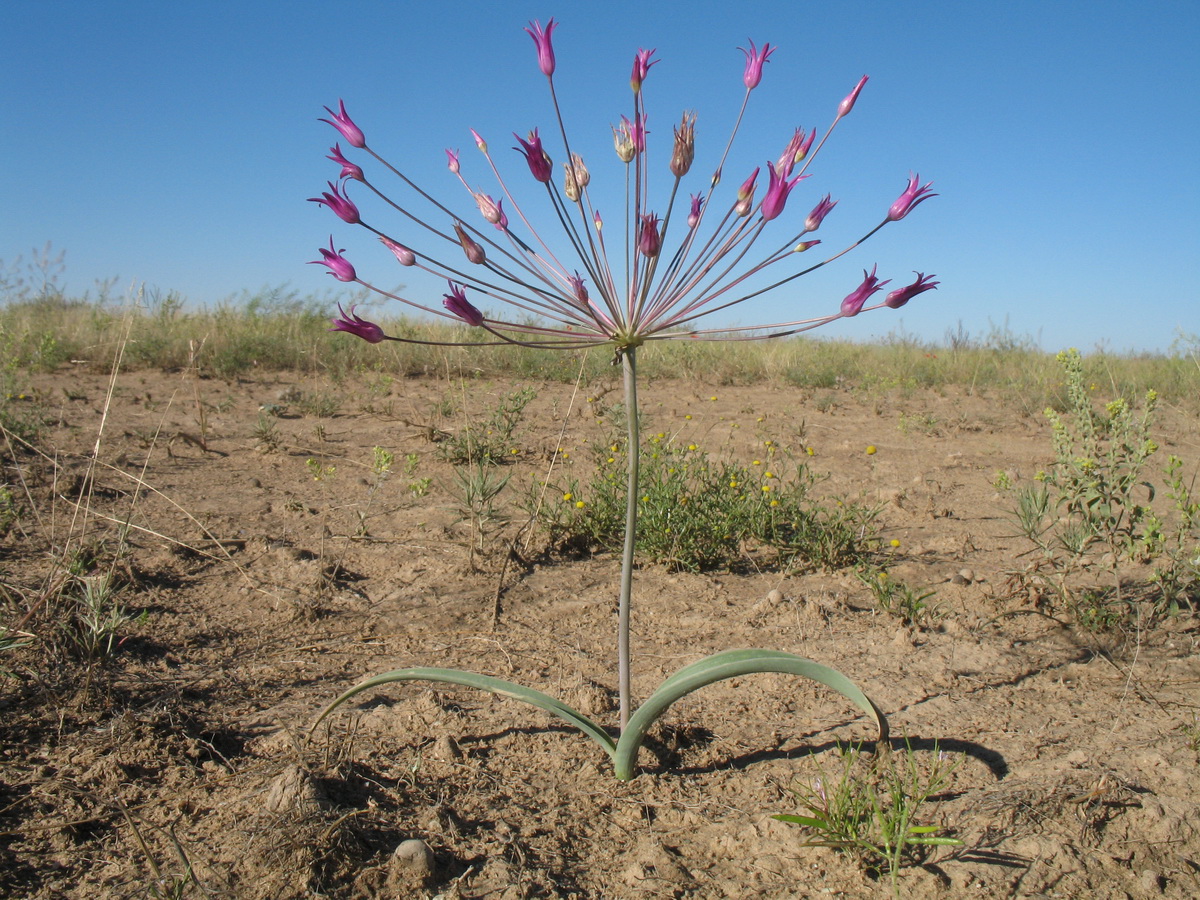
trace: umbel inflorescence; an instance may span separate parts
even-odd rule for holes
[[[427,313],[461,321],[490,333],[485,342],[572,349],[612,344],[618,354],[652,340],[759,339],[790,335],[883,306],[898,308],[939,283],[924,275],[868,306],[885,285],[873,268],[835,310],[805,319],[752,326],[705,328],[700,320],[788,283],[840,257],[935,194],[915,174],[879,223],[853,243],[810,264],[816,233],[838,202],[827,194],[801,219],[785,207],[840,120],[851,112],[868,79],[864,76],[838,106],[834,118],[814,148],[816,132],[795,128],[778,157],[755,169],[734,191],[721,191],[722,172],[750,99],[775,48],[748,42],[743,75],[745,94],[735,123],[703,191],[687,194],[684,182],[692,171],[696,148],[696,115],[686,112],[675,127],[669,160],[649,165],[645,83],[656,60],[653,50],[637,50],[631,71],[632,112],[612,128],[615,155],[624,170],[626,220],[607,224],[590,191],[592,172],[570,142],[555,87],[556,60],[551,37],[558,23],[551,19],[544,28],[536,21],[526,29],[535,42],[539,69],[547,79],[561,157],[551,157],[537,128],[514,139],[528,171],[507,179],[484,138],[470,131],[496,183],[493,195],[469,186],[458,150],[445,150],[448,168],[467,194],[457,209],[435,197],[374,150],[342,104],[326,118],[350,147],[365,152],[389,177],[400,180],[406,200],[395,199],[335,144],[328,158],[340,167],[340,175],[316,201],[345,221],[372,231],[400,265],[429,271],[449,283],[440,308],[388,291],[364,280],[331,239],[318,261],[335,277]],[[346,189],[355,181],[396,212],[401,232],[364,217]],[[333,327],[372,342],[412,339],[392,336],[351,310],[333,321]],[[554,214],[549,226],[559,231],[552,237],[528,216],[519,196],[532,188],[545,190]],[[497,318],[480,310],[505,309]],[[624,239],[610,245],[613,233]]]

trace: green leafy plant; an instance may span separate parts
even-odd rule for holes
[[[927,602],[937,594],[933,589],[917,590],[900,580],[891,577],[887,571],[872,567],[856,572],[856,576],[871,592],[879,609],[885,613],[899,618],[904,624],[912,626],[925,626],[936,616],[936,607]]]
[[[83,658],[90,662],[99,662],[112,657],[119,643],[118,638],[123,627],[131,622],[144,621],[144,613],[140,616],[131,615],[119,600],[119,592],[110,573],[82,576],[77,578],[78,590],[75,613],[67,632]]]
[[[515,435],[523,418],[526,407],[536,398],[536,392],[530,387],[521,387],[502,396],[496,406],[483,421],[469,423],[437,445],[437,452],[440,457],[456,465],[480,463],[494,465],[509,461],[514,457]]]
[[[1149,435],[1158,394],[1148,391],[1139,412],[1123,399],[1112,400],[1100,412],[1094,407],[1085,382],[1082,359],[1074,348],[1057,355],[1066,388],[1067,408],[1063,413],[1047,407],[1045,414],[1051,425],[1054,463],[1036,476],[1034,483],[1015,491],[1014,521],[1020,534],[1033,544],[1038,555],[1034,567],[1064,606],[1076,605],[1078,589],[1074,579],[1081,574],[1104,575],[1111,585],[1113,603],[1123,604],[1122,564],[1143,561],[1155,554],[1159,528],[1151,507],[1155,498],[1155,487],[1142,477],[1147,461],[1159,449]],[[1107,614],[1091,616],[1092,624],[1107,621]],[[1094,588],[1086,608],[1096,609]]]
[[[507,520],[498,510],[496,504],[497,499],[507,486],[511,476],[510,472],[502,473],[495,467],[481,460],[473,465],[456,468],[454,474],[457,484],[458,509],[464,520],[470,523],[472,533],[470,543],[470,563],[474,566],[475,554],[485,550],[485,540],[494,525],[502,524]]]
[[[894,895],[899,896],[898,874],[903,867],[923,861],[933,846],[962,846],[962,840],[943,834],[945,826],[920,823],[921,808],[943,791],[964,758],[952,759],[935,744],[925,764],[906,739],[903,752],[888,751],[865,759],[861,745],[837,744],[837,771],[820,775],[794,789],[793,794],[806,811],[802,814],[776,814],[772,818],[802,826],[812,833],[802,846],[833,847],[855,855],[870,869],[889,877]]]

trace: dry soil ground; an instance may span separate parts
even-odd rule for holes
[[[39,445],[49,459],[18,450],[5,479],[34,503],[0,545],[8,623],[41,596],[65,557],[111,565],[123,520],[132,525],[112,581],[129,615],[107,660],[90,666],[52,621],[79,591],[71,582],[24,625],[39,641],[0,659],[9,674],[0,681],[0,895],[39,898],[164,897],[190,864],[182,897],[877,897],[889,889],[844,853],[801,846],[806,832],[770,816],[800,810],[788,787],[837,771],[836,741],[871,740],[868,723],[838,695],[799,680],[760,675],[709,687],[672,707],[632,783],[617,783],[601,750],[545,713],[477,692],[410,683],[360,695],[308,741],[308,727],[332,697],[369,675],[411,665],[459,666],[541,688],[612,724],[617,566],[613,556],[542,553],[536,537],[515,560],[504,551],[521,520],[515,501],[560,447],[584,458],[617,391],[541,383],[517,434],[505,525],[497,521],[472,565],[469,527],[453,509],[456,480],[431,439],[491,410],[512,383],[425,378],[326,385],[282,376],[232,383],[147,371],[109,379],[70,371],[36,377],[30,386],[51,417]],[[823,491],[881,503],[883,562],[894,579],[935,590],[936,618],[914,630],[879,609],[854,573],[718,572],[695,575],[646,566],[635,574],[634,694],[644,697],[670,672],[713,651],[751,645],[791,651],[837,667],[856,680],[889,716],[898,751],[906,737],[919,763],[939,750],[966,757],[949,784],[921,813],[965,841],[901,872],[904,897],[1192,897],[1200,895],[1200,784],[1196,777],[1200,631],[1189,617],[1094,633],[1042,605],[1012,575],[1028,564],[992,480],[1000,470],[1019,483],[1050,462],[1047,424],[984,396],[888,396],[660,381],[642,386],[650,426],[716,453],[751,459],[765,440],[814,451]],[[1169,409],[1160,417],[1159,444],[1196,465],[1200,450],[1196,419]],[[375,445],[395,453],[393,475],[372,493],[369,467]],[[391,858],[406,839],[421,839],[433,857],[407,866]],[[93,480],[86,460],[102,434]]]

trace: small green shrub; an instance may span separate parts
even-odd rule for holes
[[[532,388],[522,387],[503,396],[493,411],[481,422],[469,422],[457,432],[438,444],[438,456],[456,465],[472,463],[494,465],[509,461],[516,455],[515,435],[523,417],[526,408],[536,397],[536,393]]]
[[[639,523],[636,551],[641,559],[677,570],[702,571],[751,565],[799,570],[832,569],[853,565],[863,559],[873,542],[875,510],[848,501],[819,502],[811,493],[820,478],[807,466],[768,440],[763,459],[745,463],[715,459],[694,444],[682,445],[661,432],[648,438],[643,449],[639,481]],[[556,487],[556,497],[538,513],[557,543],[614,551],[620,548],[624,535],[626,451],[622,439],[612,438],[591,449],[596,471],[584,484],[575,479]]]

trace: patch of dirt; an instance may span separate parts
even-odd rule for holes
[[[578,460],[607,435],[613,391],[542,382],[515,438],[511,481],[480,553],[467,552],[478,536],[453,508],[457,483],[437,441],[487,414],[514,384],[422,378],[329,385],[281,379],[230,383],[143,371],[119,376],[110,406],[106,377],[68,372],[34,377],[31,388],[52,413],[38,456],[19,450],[4,477],[33,502],[0,546],[6,622],[47,596],[67,554],[82,548],[113,567],[113,583],[129,616],[108,659],[88,665],[53,623],[63,600],[46,603],[24,625],[40,642],[0,657],[9,676],[0,678],[0,895],[35,898],[202,897],[878,897],[889,890],[844,853],[802,846],[804,831],[770,816],[800,810],[788,788],[836,765],[835,742],[871,740],[869,724],[845,701],[816,684],[765,674],[714,684],[674,705],[643,751],[639,778],[617,783],[603,751],[547,713],[480,692],[418,682],[359,694],[308,738],[315,717],[338,694],[369,676],[417,664],[464,668],[536,687],[614,725],[617,562],[611,555],[559,554],[524,538],[522,506],[562,447]],[[965,841],[901,872],[904,897],[1191,897],[1200,895],[1200,787],[1193,727],[1200,694],[1200,632],[1186,617],[1114,633],[1090,632],[1048,613],[1013,575],[1028,565],[992,479],[1001,470],[1018,483],[1051,462],[1048,426],[987,399],[960,393],[899,396],[662,381],[642,385],[648,425],[713,453],[751,459],[768,439],[800,451],[811,445],[824,492],[878,503],[890,576],[935,592],[936,618],[916,629],[880,611],[854,573],[672,572],[649,566],[636,572],[633,626],[634,695],[644,698],[673,671],[710,653],[737,647],[779,648],[834,666],[853,678],[889,716],[896,748],[966,755],[949,788],[922,812]],[[1200,452],[1195,419],[1166,410],[1155,439],[1194,469]],[[372,447],[394,453],[391,477],[373,488]],[[304,397],[336,398],[334,417],[304,417]],[[129,544],[112,565],[122,528]],[[86,465],[100,433],[97,468]]]

